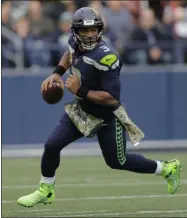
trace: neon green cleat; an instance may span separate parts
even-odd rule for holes
[[[25,196],[21,197],[17,200],[19,205],[26,207],[32,207],[37,204],[39,203],[50,204],[54,199],[55,198],[54,193],[54,184],[47,184],[41,183],[40,186],[40,188],[33,193],[30,194]]]
[[[166,161],[162,163],[164,164],[163,169],[161,175],[167,180],[168,186],[168,192],[169,194],[173,194],[177,191],[178,191],[181,184],[180,177],[180,173],[182,169],[182,165],[180,164],[179,160],[173,159],[175,160]]]

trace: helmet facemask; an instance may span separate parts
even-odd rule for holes
[[[81,28],[72,29],[73,35],[76,41],[83,49],[87,50],[91,50],[95,48],[98,44],[99,42],[102,38],[103,29],[98,27],[96,27],[98,29],[98,34],[95,36],[83,36],[78,33],[78,30]],[[92,27],[84,27],[87,28],[92,28]],[[93,29],[94,28],[95,28],[94,26]]]

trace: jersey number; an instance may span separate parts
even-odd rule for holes
[[[100,48],[104,49],[104,52],[107,52],[111,50],[109,48],[105,46],[101,46]]]

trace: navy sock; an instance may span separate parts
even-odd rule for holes
[[[145,157],[139,154],[129,153],[127,153],[126,156],[126,161],[123,169],[134,172],[139,173],[144,173],[151,174],[155,173],[157,166],[157,162],[153,160],[145,158]]]

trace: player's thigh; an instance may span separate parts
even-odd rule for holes
[[[72,142],[84,136],[78,131],[78,130],[69,118],[67,114],[65,113],[64,113],[61,118],[59,122],[53,130],[51,134],[49,136],[45,144],[45,149],[56,150],[60,150],[65,147]]]
[[[113,168],[119,168],[125,163],[126,157],[125,159],[126,147],[126,136],[125,131],[122,126],[118,119],[114,118],[108,125],[102,128],[97,135],[98,137],[98,139],[103,155],[107,164],[108,165]]]

